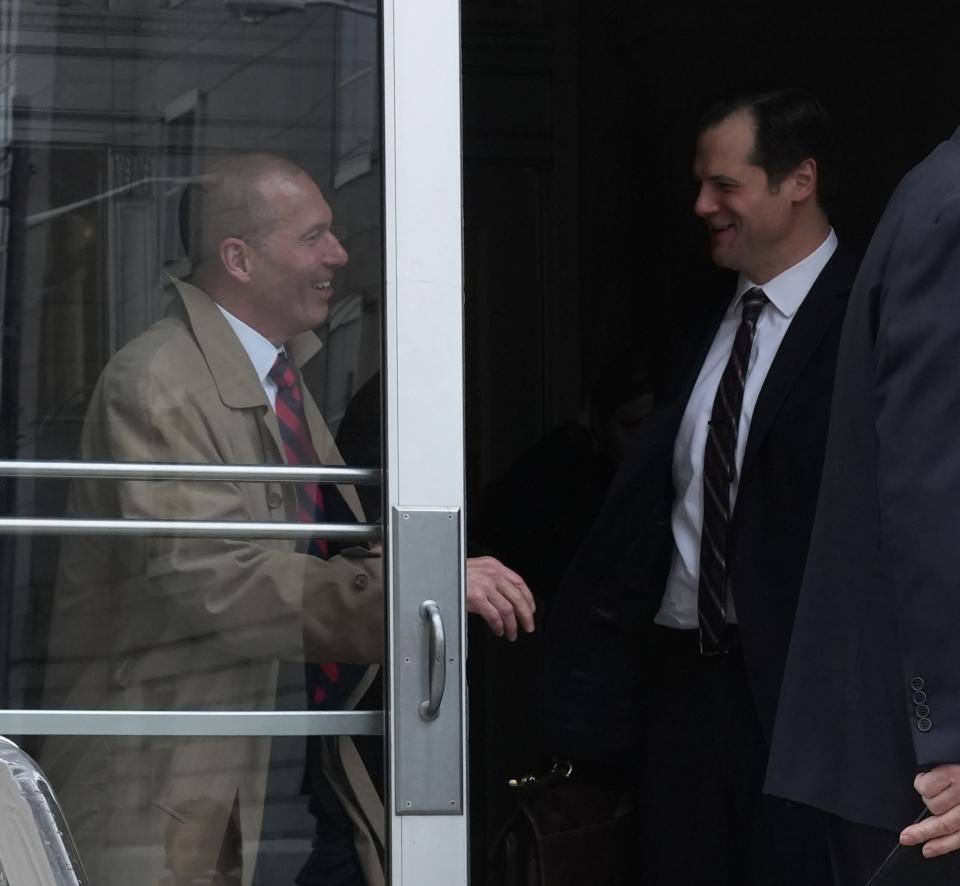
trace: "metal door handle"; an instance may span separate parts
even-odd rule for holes
[[[438,716],[445,689],[446,667],[446,643],[444,625],[438,604],[432,600],[426,600],[420,606],[420,617],[428,624],[429,630],[428,657],[428,698],[419,705],[419,715],[424,720],[434,720]]]

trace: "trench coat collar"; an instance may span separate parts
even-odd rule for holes
[[[213,300],[207,293],[186,281],[170,277],[185,310],[190,327],[207,362],[221,398],[225,405],[232,408],[270,407],[260,380],[256,376],[246,352]],[[299,369],[320,350],[321,342],[313,332],[306,332],[286,342],[285,349],[293,362]]]
[[[260,407],[261,419],[279,455],[284,450],[276,417],[246,352],[216,304],[207,293],[186,281],[170,276],[170,280],[180,298],[187,320],[207,363],[221,399],[228,408],[240,409]],[[343,462],[333,437],[309,392],[305,390],[303,405],[308,428],[320,464],[341,466]],[[312,331],[294,337],[285,344],[285,350],[298,370],[320,350],[322,343]],[[363,521],[363,511],[354,487],[338,484],[338,489],[357,520]]]

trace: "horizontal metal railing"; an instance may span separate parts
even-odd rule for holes
[[[77,518],[0,518],[0,535],[105,535],[198,538],[212,538],[295,539],[315,536],[337,541],[354,541],[379,540],[382,536],[382,526],[374,524],[307,523],[177,520],[101,520]]]
[[[378,485],[383,481],[380,469],[337,466],[233,465],[61,461],[7,461],[0,461],[0,476],[27,478],[177,480],[211,480],[229,482],[311,482],[359,485]],[[179,520],[111,520],[76,518],[44,518],[0,517],[0,534],[17,535],[106,535],[211,538],[296,539],[317,536],[333,541],[356,541],[379,540],[382,536],[381,526],[373,524],[307,523]]]
[[[0,737],[0,805],[5,815],[0,833],[0,869],[3,873],[2,882],[17,886],[24,884],[43,886],[87,886],[88,882],[62,811],[51,787],[40,767],[13,742]]]
[[[381,485],[382,473],[379,469],[336,466],[239,465],[64,461],[36,461],[0,460],[0,476],[32,478],[67,478],[167,480],[174,479],[186,480],[203,479],[240,482],[299,482],[342,483],[354,485]]]
[[[254,712],[244,711],[118,711],[84,710],[0,710],[0,733],[12,735],[63,735],[250,736],[357,735],[383,735],[384,717],[382,711],[330,711],[326,712],[296,711]]]
[[[100,711],[0,710],[0,732],[15,735],[143,735],[188,736],[383,735],[383,713],[377,711],[295,712],[234,712]],[[294,539],[315,536],[338,541],[362,541],[382,539],[382,526],[375,524],[308,523],[180,520],[107,520],[76,518],[15,518],[0,518],[0,534],[28,535],[76,535],[165,536],[207,538],[269,538]],[[379,469],[319,466],[292,467],[288,466],[20,461],[0,461],[0,476],[42,478],[94,478],[98,479],[191,480],[204,479],[237,482],[311,482],[378,485],[383,477]]]

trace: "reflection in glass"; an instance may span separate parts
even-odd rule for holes
[[[380,235],[376,23],[367,6],[338,3],[289,12],[202,0],[78,0],[66,7],[0,0],[4,35],[0,51],[0,189],[0,306],[5,334],[0,367],[1,458],[196,463],[341,463],[334,436],[354,393],[379,370]],[[6,623],[0,679],[6,707],[61,710],[258,711],[381,707],[377,666],[382,656],[382,577],[378,550],[332,542],[99,536],[5,538],[2,577]],[[58,792],[92,882],[99,884],[262,884],[382,883],[380,745],[336,737],[51,736],[31,747]],[[4,514],[90,518],[364,522],[355,488],[286,483],[83,479],[3,481]],[[291,364],[291,383],[270,371],[280,348]]]

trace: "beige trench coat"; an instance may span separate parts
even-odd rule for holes
[[[381,560],[360,549],[324,561],[301,552],[295,541],[114,537],[66,539],[54,602],[46,684],[46,705],[73,709],[274,711],[280,661],[375,663],[383,657],[383,593]],[[95,886],[152,886],[162,879],[166,863],[164,841],[179,809],[200,799],[215,839],[200,848],[202,865],[213,868],[227,816],[235,805],[242,837],[243,885],[251,883],[263,812],[270,746],[269,737],[134,737],[48,738],[40,758],[60,798]],[[121,350],[107,365],[92,397],[82,435],[81,458],[90,460],[231,464],[282,463],[278,423],[245,352],[212,300],[196,287],[175,280],[174,301],[167,316]],[[295,520],[296,492],[292,484],[195,481],[80,481],[71,488],[71,513],[80,517],[272,521]],[[328,742],[326,769],[355,826],[356,843],[370,886],[383,884],[384,809],[349,737]],[[320,459],[324,464],[343,464],[330,433],[307,391],[304,410]],[[319,349],[317,337],[307,333],[287,344],[288,354],[300,366]],[[359,520],[363,517],[354,488],[341,485],[340,493]],[[376,668],[372,666],[350,705],[370,683]],[[302,685],[286,688],[292,698],[305,693]]]

